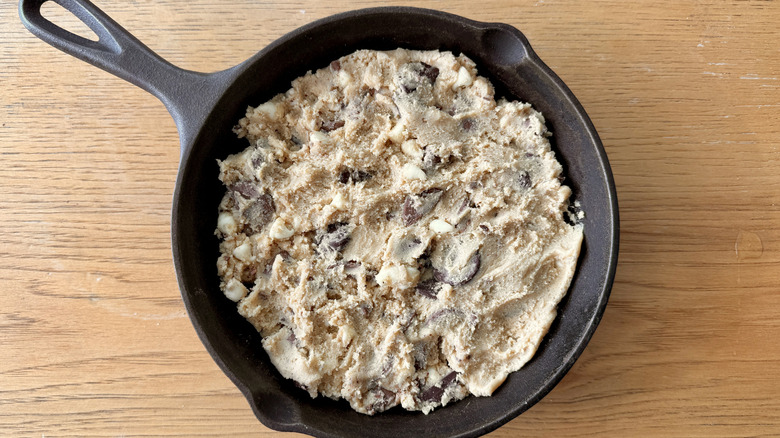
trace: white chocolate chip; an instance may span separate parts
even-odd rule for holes
[[[273,119],[277,118],[279,114],[279,105],[271,101],[267,102],[262,104],[256,107],[255,111],[264,113]]]
[[[441,219],[436,219],[430,222],[429,228],[433,231],[440,234],[442,233],[446,233],[454,231],[454,227],[447,222]]]
[[[273,223],[269,231],[269,235],[272,239],[279,240],[283,240],[293,236],[295,233],[294,227],[291,227],[280,218],[277,218]]]
[[[469,86],[473,83],[473,79],[470,74],[468,70],[464,67],[460,67],[458,74],[457,79],[452,88],[456,89]]]
[[[400,143],[404,141],[406,137],[405,134],[405,124],[402,120],[397,123],[388,133],[389,138],[396,143]]]
[[[351,81],[351,77],[349,73],[348,73],[343,69],[338,71],[338,77],[339,85],[343,88],[345,88],[350,85]]]
[[[349,325],[345,325],[340,327],[339,328],[339,335],[342,345],[348,345],[351,340],[357,337],[357,332]]]
[[[417,166],[410,163],[408,163],[403,166],[402,171],[402,176],[407,180],[426,180],[427,177],[424,171]]]
[[[566,200],[570,197],[572,193],[571,189],[567,186],[561,186],[558,191],[558,197],[559,201],[563,204],[565,204]]]
[[[246,242],[234,249],[233,256],[239,260],[244,262],[248,262],[251,258],[252,254],[252,250],[250,242]]]
[[[310,133],[310,141],[320,144],[328,144],[331,142],[331,138],[326,134],[322,132],[318,131],[315,131]]]
[[[234,234],[237,230],[237,224],[232,214],[228,212],[221,212],[218,217],[218,221],[217,226],[219,230],[223,235],[227,235]]]
[[[249,290],[239,281],[234,278],[228,281],[225,287],[224,293],[226,297],[232,301],[237,302],[246,296]]]
[[[402,267],[394,266],[383,266],[380,270],[375,277],[378,284],[383,285],[387,285],[395,283],[397,279],[400,279],[405,273]]]
[[[423,150],[415,140],[405,140],[401,146],[402,152],[411,157],[416,158],[421,158],[423,155]]]
[[[347,200],[345,196],[341,193],[337,193],[333,198],[330,204],[332,206],[338,210],[342,210],[346,209],[347,205]]]
[[[419,278],[419,272],[416,268],[405,266],[392,265],[390,266],[383,266],[377,274],[375,278],[378,284],[385,286],[397,286],[403,288],[411,287],[413,283]]]

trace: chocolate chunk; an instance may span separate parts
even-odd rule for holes
[[[364,171],[360,170],[355,170],[354,172],[353,170],[351,177],[353,182],[356,183],[366,181],[373,177],[373,176],[374,175],[369,172]]]
[[[339,252],[350,242],[350,228],[348,224],[340,222],[329,225],[324,233],[321,233],[317,240],[319,248],[323,250],[322,252],[328,252],[331,250]]]
[[[410,309],[406,314],[403,321],[401,325],[401,329],[404,333],[415,321],[415,319],[417,315],[416,311]]]
[[[420,76],[427,78],[432,85],[437,78],[439,74],[439,69],[423,62],[421,62],[421,68],[419,71]]]
[[[244,285],[247,289],[251,290],[254,284],[254,282],[257,276],[257,265],[251,265],[249,266],[245,266],[241,274],[241,280]]]
[[[462,200],[457,212],[458,214],[462,213],[470,206],[471,202],[468,196],[467,196]]]
[[[424,391],[421,395],[421,400],[428,402],[440,403],[447,387],[449,387],[456,380],[458,372],[452,371],[444,377],[438,385],[430,387]]]
[[[395,356],[391,354],[385,359],[385,360],[383,364],[382,371],[382,376],[387,376],[392,372],[394,364],[395,364]]]
[[[470,313],[469,315],[468,322],[469,326],[473,329],[476,329],[479,323],[479,318],[475,313]]]
[[[362,264],[358,261],[353,260],[349,260],[344,263],[344,268],[347,269],[353,269],[358,267]]]
[[[518,179],[519,186],[525,189],[531,188],[532,184],[531,179],[529,173],[526,171],[522,171],[519,176]]]
[[[432,268],[431,262],[430,259],[430,255],[427,251],[422,253],[419,257],[417,261],[418,263],[418,267],[420,271],[424,270],[428,270]]]
[[[252,152],[251,155],[251,159],[250,161],[253,167],[256,168],[260,167],[265,160],[264,153],[260,147],[256,147]]]
[[[410,226],[414,224],[418,221],[425,215],[434,209],[440,200],[443,194],[443,190],[436,188],[432,188],[415,195],[410,195],[406,198],[402,207],[402,218],[405,225]]]
[[[252,158],[251,162],[253,166],[253,167],[258,168],[264,162],[264,158],[262,154],[258,154]]]
[[[348,243],[349,243],[352,226],[346,223],[339,222],[328,225],[326,229],[318,231],[314,238],[314,242],[317,247],[317,252],[322,255],[337,253],[341,252]]]
[[[296,152],[302,149],[302,142],[298,137],[294,136],[290,137],[290,141],[286,143],[286,148],[292,152]]]
[[[382,412],[395,405],[396,393],[380,386],[371,391],[375,401],[372,405],[371,410],[375,413]]]
[[[414,344],[413,353],[415,364],[415,370],[419,370],[427,368],[427,362],[429,351],[429,344],[426,342],[419,342]]]
[[[465,131],[469,131],[473,128],[474,124],[473,120],[469,118],[464,118],[460,123],[460,127]]]
[[[395,392],[389,390],[381,387],[379,387],[379,389],[382,393],[385,399],[392,399],[396,396]]]
[[[361,304],[357,306],[363,316],[367,318],[370,314],[372,310],[373,309],[371,305],[367,303],[361,303]]]
[[[373,174],[367,171],[346,168],[340,172],[338,180],[341,184],[356,183],[366,181],[372,178]]]
[[[413,249],[418,247],[422,242],[419,238],[416,237],[412,239],[405,242],[405,245],[407,249]]]
[[[423,164],[422,169],[428,171],[436,168],[442,161],[441,157],[437,155],[431,150],[426,147],[423,156]]]
[[[471,220],[470,215],[466,214],[455,226],[456,231],[462,231],[466,230],[471,223]]]
[[[341,69],[341,65],[340,61],[336,60],[337,61],[332,61],[330,64],[331,69],[335,70],[333,71],[338,71]]]
[[[481,257],[479,251],[475,251],[468,259],[464,266],[459,269],[454,269],[454,260],[460,258],[460,254],[455,253],[459,250],[456,248],[451,248],[443,266],[438,267],[434,266],[434,278],[439,281],[454,286],[460,286],[465,284],[472,280],[479,270],[481,265]]]
[[[415,74],[411,76],[402,75],[400,79],[400,86],[404,93],[409,94],[417,90],[426,83],[432,86],[439,75],[439,69],[423,62],[406,64],[405,69],[408,73],[410,71]]]
[[[583,214],[578,202],[571,202],[570,199],[570,203],[566,212],[563,216],[564,221],[568,224],[573,226],[581,223],[580,215]]]
[[[422,214],[415,208],[414,203],[414,198],[408,196],[405,201],[402,208],[402,215],[404,223],[407,226],[413,225],[415,223],[422,217]]]
[[[454,382],[458,374],[456,371],[452,371],[443,378],[439,385],[442,388],[446,388],[451,385],[450,384]]]
[[[424,391],[421,395],[421,400],[427,402],[440,403],[444,394],[444,390],[437,386],[432,386]]]
[[[326,121],[322,122],[321,126],[321,130],[325,132],[329,132],[339,128],[343,127],[345,124],[344,120],[332,120],[330,121]]]
[[[431,299],[437,299],[437,295],[439,290],[439,283],[435,279],[432,278],[425,280],[418,283],[415,289],[415,292],[421,295]]]
[[[455,317],[461,317],[464,315],[461,311],[451,308],[444,308],[436,311],[427,318],[424,325],[435,323],[440,320],[448,317],[448,315],[452,315]]]
[[[244,210],[243,215],[252,231],[258,232],[267,224],[272,220],[275,212],[275,205],[272,196],[266,192],[257,197],[251,205]]]
[[[231,190],[238,193],[242,196],[247,199],[252,199],[257,198],[260,194],[258,188],[254,185],[248,182],[244,181],[239,181],[230,187]]]
[[[340,183],[345,184],[349,183],[351,179],[351,170],[347,169],[345,169],[340,172],[338,180]]]

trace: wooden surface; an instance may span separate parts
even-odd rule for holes
[[[522,29],[542,59],[558,73],[582,102],[600,133],[615,173],[621,212],[620,263],[607,312],[588,348],[563,381],[538,405],[493,433],[492,437],[780,436],[780,131],[780,3],[769,1],[571,1],[449,0],[417,3],[484,21],[502,21]],[[162,105],[147,93],[50,47],[27,32],[19,22],[14,0],[0,3],[0,337],[0,436],[294,436],[266,430],[255,418],[242,396],[211,360],[193,330],[180,300],[171,259],[169,210],[179,154],[176,127]],[[138,1],[97,0],[100,7],[163,57],[184,68],[210,72],[235,65],[291,29],[336,12],[381,4],[373,1],[298,2]]]

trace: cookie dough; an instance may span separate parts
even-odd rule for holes
[[[532,357],[556,315],[556,307],[566,292],[574,272],[583,235],[583,226],[568,216],[570,189],[561,184],[561,167],[550,148],[543,116],[528,104],[495,99],[492,83],[479,76],[471,59],[446,52],[397,50],[389,52],[359,51],[293,81],[291,90],[247,111],[234,130],[249,141],[249,148],[220,162],[220,179],[228,189],[219,207],[217,235],[222,239],[217,265],[224,295],[237,303],[238,311],[262,333],[264,349],[280,373],[311,394],[346,399],[356,411],[371,415],[396,406],[426,412],[469,395],[488,396]]]

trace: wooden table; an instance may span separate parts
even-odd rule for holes
[[[538,53],[576,93],[600,133],[615,174],[621,210],[621,247],[617,278],[604,319],[586,351],[565,378],[543,401],[490,436],[498,437],[681,436],[780,436],[780,99],[780,3],[768,1],[571,1],[449,0],[417,3],[484,21],[502,21],[522,29]],[[293,436],[268,430],[257,421],[242,396],[209,357],[188,320],[178,291],[171,259],[169,210],[179,154],[177,133],[170,117],[154,97],[104,72],[57,51],[28,33],[19,21],[14,0],[0,3],[0,230],[0,436]],[[380,4],[372,1],[296,2],[212,1],[101,0],[97,4],[159,54],[181,67],[210,72],[232,66],[292,29],[335,12]],[[67,26],[74,24],[53,8],[48,14]]]

